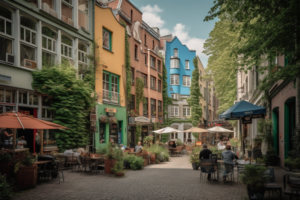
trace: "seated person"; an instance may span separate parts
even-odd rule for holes
[[[211,154],[213,153],[208,149],[207,148],[207,144],[203,144],[203,150],[200,152],[199,157],[200,162],[202,158],[203,159],[209,159]],[[207,178],[210,182],[211,180],[211,173],[208,173],[208,176]],[[215,178],[214,181],[216,181]]]
[[[170,143],[171,148],[176,148],[176,143],[172,141]]]
[[[141,142],[139,140],[138,145],[135,146],[135,152],[137,152],[137,153],[141,151],[142,151],[142,149]]]
[[[234,163],[233,162],[234,159],[238,159],[238,157],[231,151],[231,147],[230,145],[226,145],[226,151],[225,149],[222,153],[223,163],[226,164],[232,165],[232,167]],[[226,180],[226,177],[228,172],[230,172],[233,168],[234,167],[226,169],[227,168],[226,165],[225,165],[225,169],[223,177],[223,181],[225,184]]]

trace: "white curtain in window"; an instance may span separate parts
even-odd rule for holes
[[[25,45],[21,44],[20,47],[21,47],[20,50],[20,58],[21,66],[25,65],[24,64],[24,59],[26,59],[30,60],[35,61],[35,49]]]

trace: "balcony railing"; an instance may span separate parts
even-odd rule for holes
[[[103,101],[108,102],[120,104],[120,95],[119,93],[107,90],[103,90]]]

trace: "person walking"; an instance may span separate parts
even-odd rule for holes
[[[207,148],[207,144],[203,144],[203,150],[200,152],[199,157],[200,163],[201,161],[201,159],[209,159],[211,154],[213,153],[208,149]],[[208,173],[208,175],[207,180],[211,181],[211,173]]]

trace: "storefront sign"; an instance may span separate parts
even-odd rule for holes
[[[150,123],[150,119],[149,119],[145,117],[135,117],[135,122],[141,122]]]
[[[11,76],[7,76],[7,75],[0,74],[0,80],[9,81],[11,81]]]
[[[245,116],[247,117],[242,117],[242,124],[252,124],[252,117],[250,116]]]
[[[117,109],[115,108],[105,108],[105,112],[109,112],[116,113],[117,111]]]

